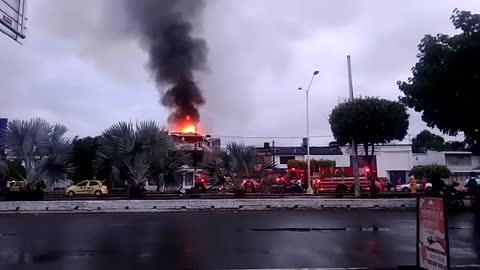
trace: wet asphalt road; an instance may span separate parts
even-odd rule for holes
[[[79,269],[83,270],[90,269],[224,269],[228,268],[361,267],[376,268],[415,264],[415,211],[389,210],[350,210],[233,212],[198,212],[139,214],[36,215],[0,215],[0,269]],[[480,264],[480,236],[473,231],[473,213],[462,213],[450,217],[450,240],[452,264],[457,265]]]

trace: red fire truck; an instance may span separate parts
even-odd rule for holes
[[[316,193],[325,192],[335,192],[339,193],[354,192],[354,184],[353,169],[350,167],[332,167],[330,168],[320,168],[318,172],[313,172],[311,177],[312,183],[312,187]],[[287,174],[283,177],[277,177],[275,187],[286,186],[298,179],[301,179],[302,189],[305,191],[308,187],[306,170],[292,168],[287,170]],[[359,177],[361,189],[363,191],[368,191],[370,188],[369,177],[375,177],[374,173],[370,172],[370,168],[359,168]]]
[[[312,186],[315,192],[335,192],[339,193],[354,192],[355,188],[354,185],[353,168],[349,167],[333,167],[329,168],[320,168],[319,172],[316,176],[312,177]],[[376,177],[369,171],[371,170],[367,167],[359,169],[359,177],[361,189],[363,191],[368,191],[370,188],[370,183],[369,181],[370,177]]]

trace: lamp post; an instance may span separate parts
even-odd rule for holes
[[[307,146],[306,144],[307,150],[307,156],[306,160],[307,164],[307,179],[308,185],[307,194],[313,194],[313,191],[311,181],[310,160],[310,147],[309,126],[309,91],[312,84],[314,77],[320,72],[318,71],[314,71],[312,77],[308,86],[306,90],[305,90],[301,87],[298,88],[299,91],[303,90],[305,92],[306,96],[306,120]]]

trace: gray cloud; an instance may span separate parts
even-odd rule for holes
[[[230,1],[208,1],[195,33],[207,40],[209,48],[208,71],[198,74],[197,81],[205,91],[206,103],[202,110],[201,129],[215,134],[273,136],[303,136],[305,132],[305,95],[296,91],[298,86],[306,86],[314,69],[321,72],[312,85],[310,96],[311,133],[315,135],[331,135],[327,116],[336,103],[348,96],[346,73],[346,54],[352,55],[356,95],[379,96],[396,100],[399,94],[395,82],[410,77],[410,68],[416,63],[417,45],[425,33],[452,33],[453,29],[449,20],[453,7],[475,11],[480,8],[477,1],[330,1],[302,1],[272,0],[256,1],[252,0]],[[0,106],[9,118],[25,118],[39,116],[69,125],[71,135],[94,135],[115,121],[151,119],[166,123],[168,112],[161,106],[152,78],[146,68],[147,57],[125,19],[125,13],[115,0],[87,1],[40,0],[31,2],[28,36],[24,47],[0,36],[0,60],[9,64],[0,66],[2,96]],[[426,127],[415,112],[411,119],[410,133],[416,133]],[[331,137],[312,140],[319,143],[326,143]],[[259,142],[263,139],[249,141]]]

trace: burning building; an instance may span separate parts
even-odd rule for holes
[[[212,138],[211,135],[203,135],[195,131],[195,128],[193,128],[193,132],[188,129],[184,129],[181,131],[174,132],[170,132],[170,136],[176,145],[177,149],[187,151],[197,151],[201,152],[205,151],[209,152],[216,149],[220,149],[221,145],[221,141],[220,138]]]

